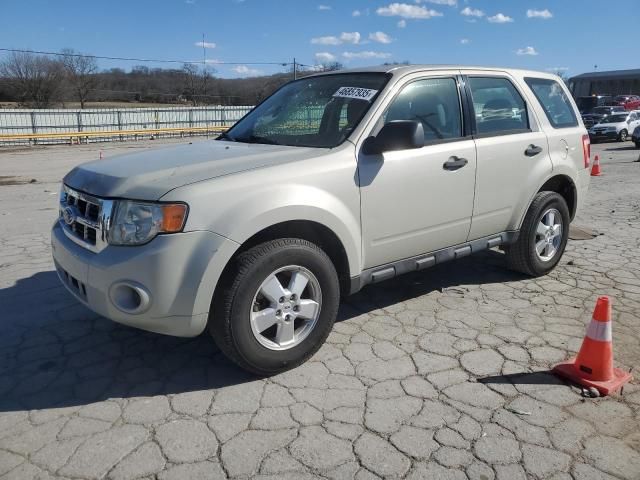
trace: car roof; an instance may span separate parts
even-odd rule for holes
[[[414,64],[410,65],[398,64],[392,65],[382,65],[366,67],[338,70],[330,72],[322,72],[317,74],[318,75],[356,73],[387,73],[399,76],[416,72],[447,70],[477,70],[491,72],[503,72],[516,73],[523,76],[530,75],[549,78],[556,78],[557,76],[548,72],[544,72],[509,68],[466,65],[444,64]]]

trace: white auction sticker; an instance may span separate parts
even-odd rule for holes
[[[333,97],[337,97],[359,99],[369,101],[375,96],[378,90],[369,89],[365,88],[353,87],[341,87],[334,93]]]

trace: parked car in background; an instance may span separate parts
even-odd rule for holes
[[[583,122],[586,128],[588,129],[594,125],[604,120],[608,116],[616,113],[619,114],[625,113],[627,111],[621,106],[601,106],[592,108],[590,112],[582,115]]]
[[[619,95],[614,98],[614,100],[617,104],[621,106],[626,110],[631,111],[635,110],[640,109],[640,96],[636,95]]]
[[[604,118],[600,122],[589,129],[591,143],[596,143],[603,140],[615,140],[623,142],[628,140],[629,132],[633,132],[640,124],[640,110],[626,113],[615,113]]]
[[[632,135],[632,140],[637,148],[640,148],[640,126],[639,126],[635,128]]]
[[[142,152],[81,164],[64,177],[58,215],[52,231],[52,253],[60,280],[77,299],[104,317],[129,325],[169,335],[195,336],[207,329],[224,353],[243,368],[260,375],[271,375],[300,365],[318,350],[332,330],[341,297],[369,285],[502,245],[507,265],[533,277],[548,274],[559,262],[565,249],[571,222],[587,194],[590,178],[590,141],[567,87],[558,76],[540,72],[490,68],[391,65],[311,76],[285,84],[216,140]]]
[[[591,110],[596,107],[603,106],[613,105],[615,103],[613,97],[610,95],[606,95],[597,95],[578,97],[576,99],[576,103],[581,114],[591,113]]]

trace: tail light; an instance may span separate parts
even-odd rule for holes
[[[590,140],[589,135],[583,135],[582,138],[583,153],[584,163],[584,168],[589,168],[590,162]]]

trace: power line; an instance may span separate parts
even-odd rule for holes
[[[61,56],[84,57],[107,60],[128,61],[158,63],[185,64],[201,64],[201,61],[192,61],[165,59],[152,59],[138,58],[118,57],[94,55],[89,54],[52,52],[44,51],[21,49],[0,48],[0,51],[20,53],[28,53],[46,55]],[[211,61],[210,65],[272,65],[285,66],[292,65],[294,62],[225,62]]]

